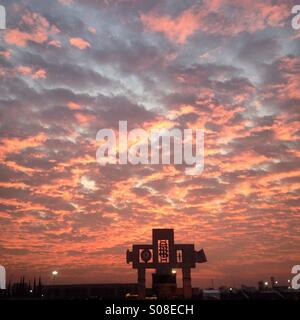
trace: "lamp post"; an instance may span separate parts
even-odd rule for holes
[[[58,271],[54,270],[56,271],[52,271],[53,282],[53,286],[55,283],[55,279],[58,274]]]

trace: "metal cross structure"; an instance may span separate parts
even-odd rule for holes
[[[191,274],[191,268],[195,268],[197,263],[203,263],[207,261],[204,250],[195,251],[194,244],[174,244],[174,229],[152,229],[152,244],[138,244],[132,246],[132,251],[127,250],[127,263],[132,263],[133,268],[138,270],[138,294],[140,299],[145,298],[146,290],[145,279],[146,281],[146,269],[156,269],[155,274],[153,274],[153,287],[155,286],[159,288],[167,287],[168,283],[175,283],[176,288],[176,274],[172,271],[175,269],[182,269],[183,289],[184,298],[188,299],[192,297]]]

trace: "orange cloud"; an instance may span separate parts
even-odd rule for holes
[[[160,15],[153,11],[147,14],[142,14],[140,18],[146,30],[154,32],[161,32],[169,39],[179,44],[183,44],[195,31],[200,30],[209,33],[230,36],[246,31],[252,33],[258,30],[261,30],[267,27],[282,27],[286,18],[289,14],[289,8],[287,4],[278,4],[274,5],[271,1],[257,1],[255,2],[248,0],[242,2],[238,1],[217,0],[213,1],[205,0],[201,6],[194,6],[182,12],[181,14],[174,18],[167,15]],[[231,12],[232,6],[233,4],[236,10]],[[225,10],[231,11],[230,16]]]
[[[78,104],[74,102],[70,101],[71,102],[67,102],[69,103],[67,104],[70,109],[73,110],[80,110],[81,108],[82,107]]]
[[[44,69],[40,69],[36,71],[33,76],[33,79],[45,79],[47,74],[45,70]]]
[[[1,56],[7,59],[10,59],[12,55],[11,50],[3,50],[5,51],[0,51],[0,56]]]
[[[194,33],[198,28],[200,23],[199,22],[197,15],[195,15],[191,9],[187,10],[181,15],[174,19],[169,16],[159,16],[153,13],[146,15],[141,15],[141,20],[146,28],[151,31],[164,33],[169,39],[174,41],[180,44],[184,43],[188,37]]]
[[[5,32],[4,38],[5,42],[12,45],[16,45],[21,47],[25,47],[29,41],[37,43],[43,43],[47,41],[49,33],[54,33],[54,34],[58,32],[58,30],[55,26],[51,26],[47,19],[39,13],[31,12],[27,10],[23,16],[22,16],[19,24],[20,26],[19,28],[9,29]],[[30,30],[28,31],[23,31],[22,29],[24,25]]]
[[[48,39],[48,35],[43,31],[38,32],[34,34],[29,33],[21,31],[18,29],[11,29],[6,32],[4,38],[5,42],[9,44],[13,44],[19,46],[24,47],[26,46],[28,41],[32,41],[38,43],[43,43]]]
[[[47,139],[46,135],[42,133],[39,134],[35,136],[22,139],[14,138],[7,138],[3,139],[0,148],[0,155],[1,159],[5,158],[6,155],[10,153],[17,153],[22,150],[26,148],[39,146],[44,143]]]
[[[47,74],[45,70],[43,69],[39,69],[35,71],[30,67],[26,66],[20,66],[16,69],[19,74],[26,76],[31,76],[33,80],[34,79],[45,79]]]
[[[89,42],[84,40],[81,38],[70,38],[69,41],[69,43],[73,46],[78,48],[82,50],[86,49],[90,47],[90,43]]]
[[[17,69],[18,72],[22,75],[31,75],[32,73],[32,69],[30,67],[26,66],[19,66]]]
[[[75,115],[76,120],[77,118],[78,123],[83,124],[85,124],[94,120],[94,117],[90,115],[88,115],[81,113],[77,112]]]

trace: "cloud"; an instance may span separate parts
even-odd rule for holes
[[[91,46],[89,42],[84,40],[80,38],[70,38],[69,41],[71,45],[78,48],[82,50],[89,48],[91,47],[89,46]]]
[[[48,40],[49,34],[54,34],[60,31],[55,26],[50,24],[48,20],[42,15],[38,13],[27,10],[24,11],[26,12],[21,15],[18,28],[8,29],[4,35],[4,39],[7,44],[14,45],[22,47],[25,47],[29,41],[40,44],[44,43]]]
[[[49,45],[59,48],[63,47],[62,46],[61,42],[58,40],[52,40],[48,42]]]
[[[43,30],[34,34],[27,33],[19,30],[17,29],[11,29],[13,30],[8,30],[5,34],[5,41],[9,44],[14,44],[18,46],[22,46],[22,47],[26,46],[28,41],[32,41],[38,43],[42,43],[46,41],[47,41],[48,37],[47,33],[43,32],[45,31]]]
[[[47,75],[46,71],[44,69],[32,70],[32,68],[27,66],[20,66],[18,67],[17,68],[17,72],[22,75],[27,76],[33,77],[31,78],[33,79],[45,79]]]
[[[58,2],[64,5],[69,6],[73,4],[74,4],[74,0],[58,0]]]
[[[265,62],[272,61],[280,55],[281,47],[277,40],[270,38],[265,39],[257,39],[251,40],[246,42],[244,47],[242,47],[239,53],[239,58],[247,62],[255,63],[260,65]]]
[[[29,254],[31,252],[27,249],[17,248],[10,248],[0,247],[0,251],[3,255],[4,253],[6,254],[16,256],[20,256]]]
[[[96,28],[95,28],[91,26],[88,28],[88,29],[90,33],[94,34],[98,33],[97,32]]]
[[[147,15],[143,14],[141,16],[141,20],[147,29],[151,31],[164,33],[169,39],[181,44],[185,42],[185,40],[197,30],[199,26],[198,16],[193,14],[192,10],[187,10],[182,14],[174,19],[169,16],[159,16],[154,13],[151,13]]]
[[[250,1],[236,2],[238,1],[221,1],[203,1],[201,5],[197,4],[190,7],[181,12],[178,16],[172,17],[169,15],[161,15],[158,8],[145,14],[141,14],[141,21],[146,29],[150,31],[163,33],[169,39],[179,44],[183,44],[189,36],[193,35],[197,31],[228,36],[233,36],[246,31],[252,33],[270,27],[282,27],[286,18],[289,16],[289,8],[286,3],[278,4],[274,4],[270,1],[265,2],[261,1],[257,1],[254,3]]]
[[[10,59],[12,55],[12,54],[10,50],[2,50],[4,51],[0,51],[0,56],[6,58],[6,59]]]

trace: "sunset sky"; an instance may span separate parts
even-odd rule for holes
[[[300,33],[291,27],[293,1],[227,0],[143,0],[20,0],[0,0],[7,10],[7,30],[0,30],[0,207],[0,263],[6,267],[9,279],[15,280],[23,274],[28,277],[41,275],[45,282],[51,282],[51,270],[59,270],[58,283],[136,282],[136,273],[125,261],[126,250],[134,243],[151,243],[151,228],[174,228],[176,243],[195,243],[197,249],[204,248],[209,262],[192,271],[193,285],[207,287],[214,278],[216,284],[238,285],[242,283],[253,284],[272,275],[285,282],[289,279],[292,266],[300,263]],[[109,165],[102,168],[96,161],[96,132],[103,128],[118,129],[118,120],[127,120],[129,128],[142,128],[148,131],[154,128],[202,128],[205,132],[205,168],[202,174],[191,176],[185,174],[184,166],[164,165]]]

